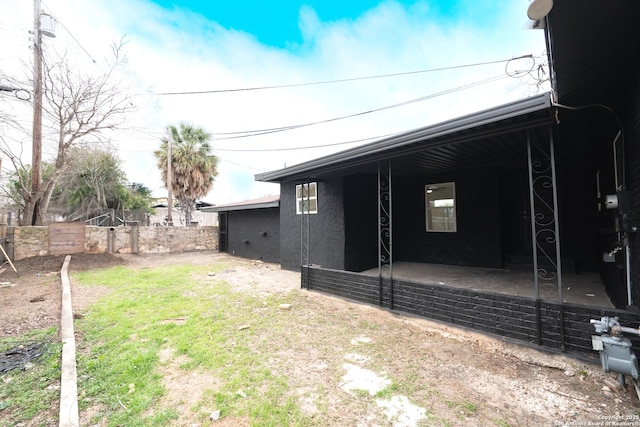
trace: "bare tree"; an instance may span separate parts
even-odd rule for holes
[[[77,70],[64,55],[43,61],[43,127],[46,126],[55,154],[53,161],[54,169],[50,176],[44,178],[37,191],[32,191],[29,184],[21,179],[19,183],[20,192],[24,200],[23,222],[33,225],[41,225],[55,187],[68,162],[68,152],[73,146],[83,142],[106,143],[105,132],[119,128],[123,123],[127,113],[133,111],[134,107],[127,92],[116,80],[116,70],[126,61],[121,52],[123,41],[113,46],[114,58],[105,72],[90,75]],[[22,147],[16,150],[3,143],[0,149],[9,159],[17,171],[25,167],[21,162]]]
[[[12,179],[19,174],[26,185],[30,185],[30,166],[22,164],[21,159],[23,152],[23,145],[21,141],[28,132],[19,119],[17,111],[21,109],[26,111],[32,93],[23,88],[30,86],[0,72],[0,153],[9,158],[10,162],[3,162],[0,157],[0,175],[9,183],[0,187],[0,193],[3,197],[3,204],[17,207],[22,211],[24,207],[22,195],[17,189]]]

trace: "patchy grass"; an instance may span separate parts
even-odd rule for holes
[[[472,416],[478,411],[478,406],[475,404],[467,400],[461,401],[456,401],[448,400],[444,402],[448,408],[453,409],[458,413],[458,417],[461,418]]]
[[[493,419],[492,421],[496,426],[501,427],[511,427],[511,426],[508,422],[501,418],[499,419]]]
[[[84,336],[79,358],[80,409],[95,413],[95,420],[108,419],[108,425],[179,425],[180,410],[163,400],[167,395],[160,371],[160,354],[169,349],[180,370],[204,372],[217,380],[190,405],[191,419],[204,424],[213,410],[219,410],[221,419],[240,420],[245,424],[258,422],[262,425],[317,425],[320,421],[316,415],[327,413],[329,387],[315,382],[316,392],[309,392],[309,385],[298,382],[290,375],[293,370],[324,361],[323,374],[337,380],[344,375],[344,355],[348,350],[373,357],[367,364],[376,371],[386,371],[394,353],[385,342],[370,342],[371,336],[381,332],[379,323],[364,319],[353,309],[310,317],[303,307],[310,303],[303,294],[287,293],[255,296],[232,291],[228,285],[208,273],[225,270],[224,265],[198,267],[175,265],[171,267],[139,270],[123,267],[81,273],[73,276],[83,285],[93,283],[108,286],[112,291],[94,306],[77,324],[76,329]],[[417,373],[421,364],[416,364],[408,372],[391,377],[392,383],[374,396],[356,391],[353,409],[368,417],[366,405],[374,399],[388,399],[395,395],[421,391],[423,406],[436,391],[422,383]],[[433,422],[446,422],[429,411],[426,416]],[[277,308],[284,303],[293,305],[294,310],[282,311]],[[280,363],[282,356],[294,358],[286,363]],[[306,412],[299,406],[307,402]]]
[[[109,286],[113,292],[92,307],[91,311],[77,322],[76,329],[83,337],[78,359],[80,408],[97,407],[101,408],[95,419],[106,417],[109,425],[130,425],[163,426],[178,416],[174,408],[162,407],[160,400],[165,393],[162,378],[158,373],[160,350],[170,348],[183,360],[178,369],[188,370],[205,369],[220,379],[220,386],[207,390],[193,410],[202,412],[195,417],[206,418],[205,408],[218,408],[222,417],[247,417],[260,420],[266,425],[310,425],[292,399],[287,397],[287,377],[273,373],[266,365],[269,353],[261,351],[257,331],[275,325],[271,332],[279,330],[275,306],[288,301],[274,301],[274,296],[263,300],[232,292],[226,284],[204,279],[212,267],[172,266],[146,270],[135,270],[122,267],[80,273],[73,276],[83,285],[94,283]]]
[[[375,397],[381,399],[386,399],[390,398],[394,395],[398,394],[398,385],[394,383],[392,383],[389,385],[375,394]]]
[[[265,282],[252,289],[262,271],[257,268],[220,273],[230,267],[220,264],[203,266],[183,265],[142,269],[120,267],[73,274],[81,286],[101,285],[111,289],[75,323],[81,337],[78,355],[80,404],[81,415],[92,414],[85,424],[140,426],[210,425],[209,415],[220,410],[220,425],[386,425],[403,419],[404,414],[390,411],[378,401],[406,397],[411,404],[426,409],[417,425],[486,425],[509,426],[507,412],[492,411],[490,405],[473,402],[481,397],[464,385],[464,375],[450,365],[459,358],[473,361],[477,357],[475,349],[465,350],[426,330],[412,327],[388,314],[303,292],[287,292],[288,285],[271,294]],[[342,392],[347,361],[391,381],[389,385],[373,397],[367,391]],[[290,310],[279,310],[280,304],[290,304]],[[233,288],[223,281],[225,276],[234,284]],[[489,370],[494,362],[481,365]]]
[[[45,343],[42,356],[28,363],[25,370],[14,369],[3,374],[0,378],[0,418],[3,426],[13,426],[24,425],[28,422],[32,425],[43,425],[51,420],[53,416],[57,420],[58,413],[60,373],[61,351],[62,345],[57,339],[58,332],[56,328],[32,331],[21,337],[6,337],[0,339],[0,354],[19,346],[24,346],[34,343]]]

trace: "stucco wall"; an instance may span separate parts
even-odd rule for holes
[[[85,253],[161,253],[206,250],[218,250],[218,228],[213,226],[185,227],[106,227],[86,226],[85,233]],[[36,256],[42,256],[49,255],[48,227],[7,227],[6,247],[9,257],[15,260]]]
[[[502,259],[499,203],[496,170],[475,170],[471,173],[462,171],[440,176],[393,176],[392,198],[393,202],[393,261],[405,261],[492,267],[502,267]],[[377,176],[361,176],[345,177],[345,204],[347,231],[347,270],[358,271],[378,266],[378,209]],[[458,228],[457,233],[430,233],[426,231],[425,208],[425,185],[452,181],[456,183],[456,204]]]
[[[361,271],[378,266],[378,190],[377,175],[364,175],[360,174],[344,177],[344,201],[345,223],[345,269],[349,271]]]
[[[344,251],[345,237],[342,178],[318,182],[318,213],[309,215],[310,246],[309,251],[309,262],[326,268],[339,269],[344,269],[345,263]],[[286,269],[298,270],[301,264],[301,215],[296,215],[295,183],[282,183],[280,198],[280,230],[281,236],[280,257],[282,267]]]
[[[241,210],[228,212],[228,247],[227,252],[235,256],[252,259],[258,259],[270,262],[280,263],[280,229],[279,208],[268,208]]]
[[[394,260],[491,267],[502,268],[502,256],[499,199],[496,169],[484,169],[471,172],[459,171],[446,176],[393,176],[393,210]],[[377,176],[356,175],[342,178],[318,182],[318,213],[310,216],[310,263],[325,268],[358,271],[377,265],[378,232],[377,227]],[[457,233],[426,233],[425,226],[424,186],[428,183],[456,181],[458,228]],[[301,215],[296,215],[295,200],[295,183],[283,183],[281,187],[281,263],[284,268],[297,269],[300,265]]]

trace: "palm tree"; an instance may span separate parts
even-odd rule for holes
[[[195,202],[206,195],[212,187],[217,171],[218,158],[211,154],[211,148],[209,142],[211,135],[200,128],[180,122],[179,129],[173,125],[167,126],[172,138],[171,154],[171,192],[179,202],[184,211],[187,225],[191,225],[191,213],[195,206]],[[154,152],[164,182],[168,189],[167,176],[168,139],[163,137],[160,149]]]

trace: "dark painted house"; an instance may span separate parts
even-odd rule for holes
[[[640,242],[637,231],[640,196],[640,27],[633,22],[640,13],[640,2],[633,0],[599,1],[555,0],[552,10],[536,24],[544,26],[551,71],[551,92],[399,135],[280,170],[257,175],[256,180],[280,184],[280,262],[284,268],[302,271],[302,286],[539,345],[592,355],[589,319],[612,314],[636,327],[640,322]],[[521,297],[442,286],[425,277],[418,282],[394,278],[393,264],[401,262],[530,271],[534,298]],[[598,303],[582,306],[565,302],[563,279],[597,274],[617,310]],[[542,297],[541,289],[555,288],[554,297]],[[378,267],[378,278],[360,273]]]
[[[328,268],[352,271],[360,271],[378,266],[379,224],[390,219],[378,216],[379,198],[392,197],[392,209],[388,213],[392,218],[394,260],[500,268],[531,249],[531,243],[519,240],[530,225],[520,223],[519,208],[520,199],[510,195],[517,191],[528,202],[527,157],[527,130],[533,138],[545,140],[554,121],[550,98],[547,94],[411,132],[281,170],[261,175],[257,179],[281,182],[281,263],[285,268],[299,269],[308,254],[310,263]],[[426,191],[439,192],[427,186],[444,186],[449,183],[455,187],[455,195],[447,199],[455,204],[447,210],[455,213],[455,230],[427,230]],[[303,216],[297,205],[304,196],[295,190],[308,183],[317,188],[317,211]],[[503,219],[514,216],[509,225],[515,229],[502,231]],[[388,182],[379,187],[379,168],[381,177],[392,182],[389,189]]]
[[[278,263],[280,259],[280,231],[279,196],[272,196],[263,198],[234,203],[203,208],[203,211],[209,211],[218,212],[219,228],[219,251],[228,253],[240,257]]]
[[[617,306],[640,306],[640,241],[637,231],[640,208],[640,29],[635,19],[640,15],[640,3],[632,0],[620,0],[605,2],[590,0],[576,2],[561,0],[556,2],[546,18],[546,32],[555,101],[562,111],[559,133],[561,141],[570,140],[575,147],[572,163],[580,165],[592,187],[596,185],[596,198],[601,201],[605,195],[618,194],[618,208],[597,210],[589,215],[589,229],[580,232],[596,230],[595,246],[599,255],[597,264],[610,296]],[[583,192],[583,197],[589,197],[594,191],[583,184],[571,187]],[[606,252],[614,256],[603,256]]]

